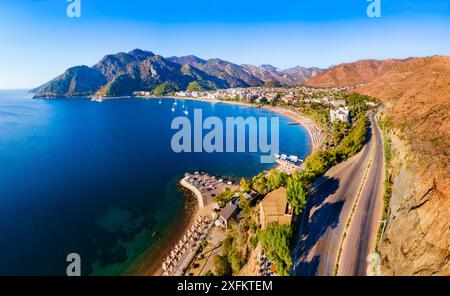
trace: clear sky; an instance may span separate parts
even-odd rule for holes
[[[91,66],[106,54],[138,48],[149,50],[164,56],[193,54],[203,58],[219,58],[240,64],[270,64],[283,68],[299,65],[324,67],[365,58],[406,58],[411,56],[450,55],[450,5],[448,0],[381,0],[381,18],[369,18],[366,13],[367,0],[193,0],[81,0],[81,18],[70,18],[66,16],[67,0],[0,0],[0,88],[26,88],[38,86],[60,74],[69,67],[83,64]]]

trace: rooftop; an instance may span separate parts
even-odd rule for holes
[[[231,202],[230,202],[224,207],[219,214],[224,220],[228,221],[233,215],[236,211],[238,207],[237,205]]]
[[[292,210],[289,206],[287,202],[286,193],[286,189],[283,187],[271,192],[265,196],[261,202],[266,216],[275,216],[288,215],[292,215]]]

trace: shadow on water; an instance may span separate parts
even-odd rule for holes
[[[334,229],[339,223],[339,217],[343,207],[345,200],[341,199],[335,202],[324,202],[328,197],[335,193],[339,186],[339,180],[335,178],[330,178],[324,176],[319,186],[314,191],[308,201],[307,207],[304,214],[302,224],[299,235],[300,241],[296,244],[298,247],[294,255],[293,264],[293,273],[296,275],[313,275],[316,273],[320,259],[320,255],[315,255],[309,262],[307,256],[329,228]],[[316,210],[311,214],[313,207]]]

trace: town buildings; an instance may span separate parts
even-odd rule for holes
[[[349,121],[349,108],[347,107],[339,107],[341,108],[334,109],[330,109],[330,118],[331,122],[334,122],[338,120],[340,121],[347,122]]]

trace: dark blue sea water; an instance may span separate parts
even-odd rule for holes
[[[67,254],[75,252],[81,255],[83,274],[119,274],[127,268],[145,251],[156,242],[151,234],[155,231],[168,236],[170,222],[184,211],[183,197],[178,190],[177,183],[185,172],[198,170],[237,177],[254,175],[263,170],[270,168],[271,164],[261,164],[258,153],[173,153],[170,144],[171,138],[175,131],[170,129],[172,118],[182,115],[180,104],[185,104],[189,111],[201,107],[204,116],[217,116],[222,119],[228,116],[279,116],[264,110],[227,104],[190,101],[179,101],[177,111],[170,112],[174,99],[163,99],[160,105],[157,100],[126,99],[108,100],[98,103],[83,99],[33,100],[27,91],[0,91],[0,274],[23,275],[65,275]],[[306,131],[300,126],[289,126],[290,119],[280,117],[280,151],[305,157],[308,152],[308,139]]]

